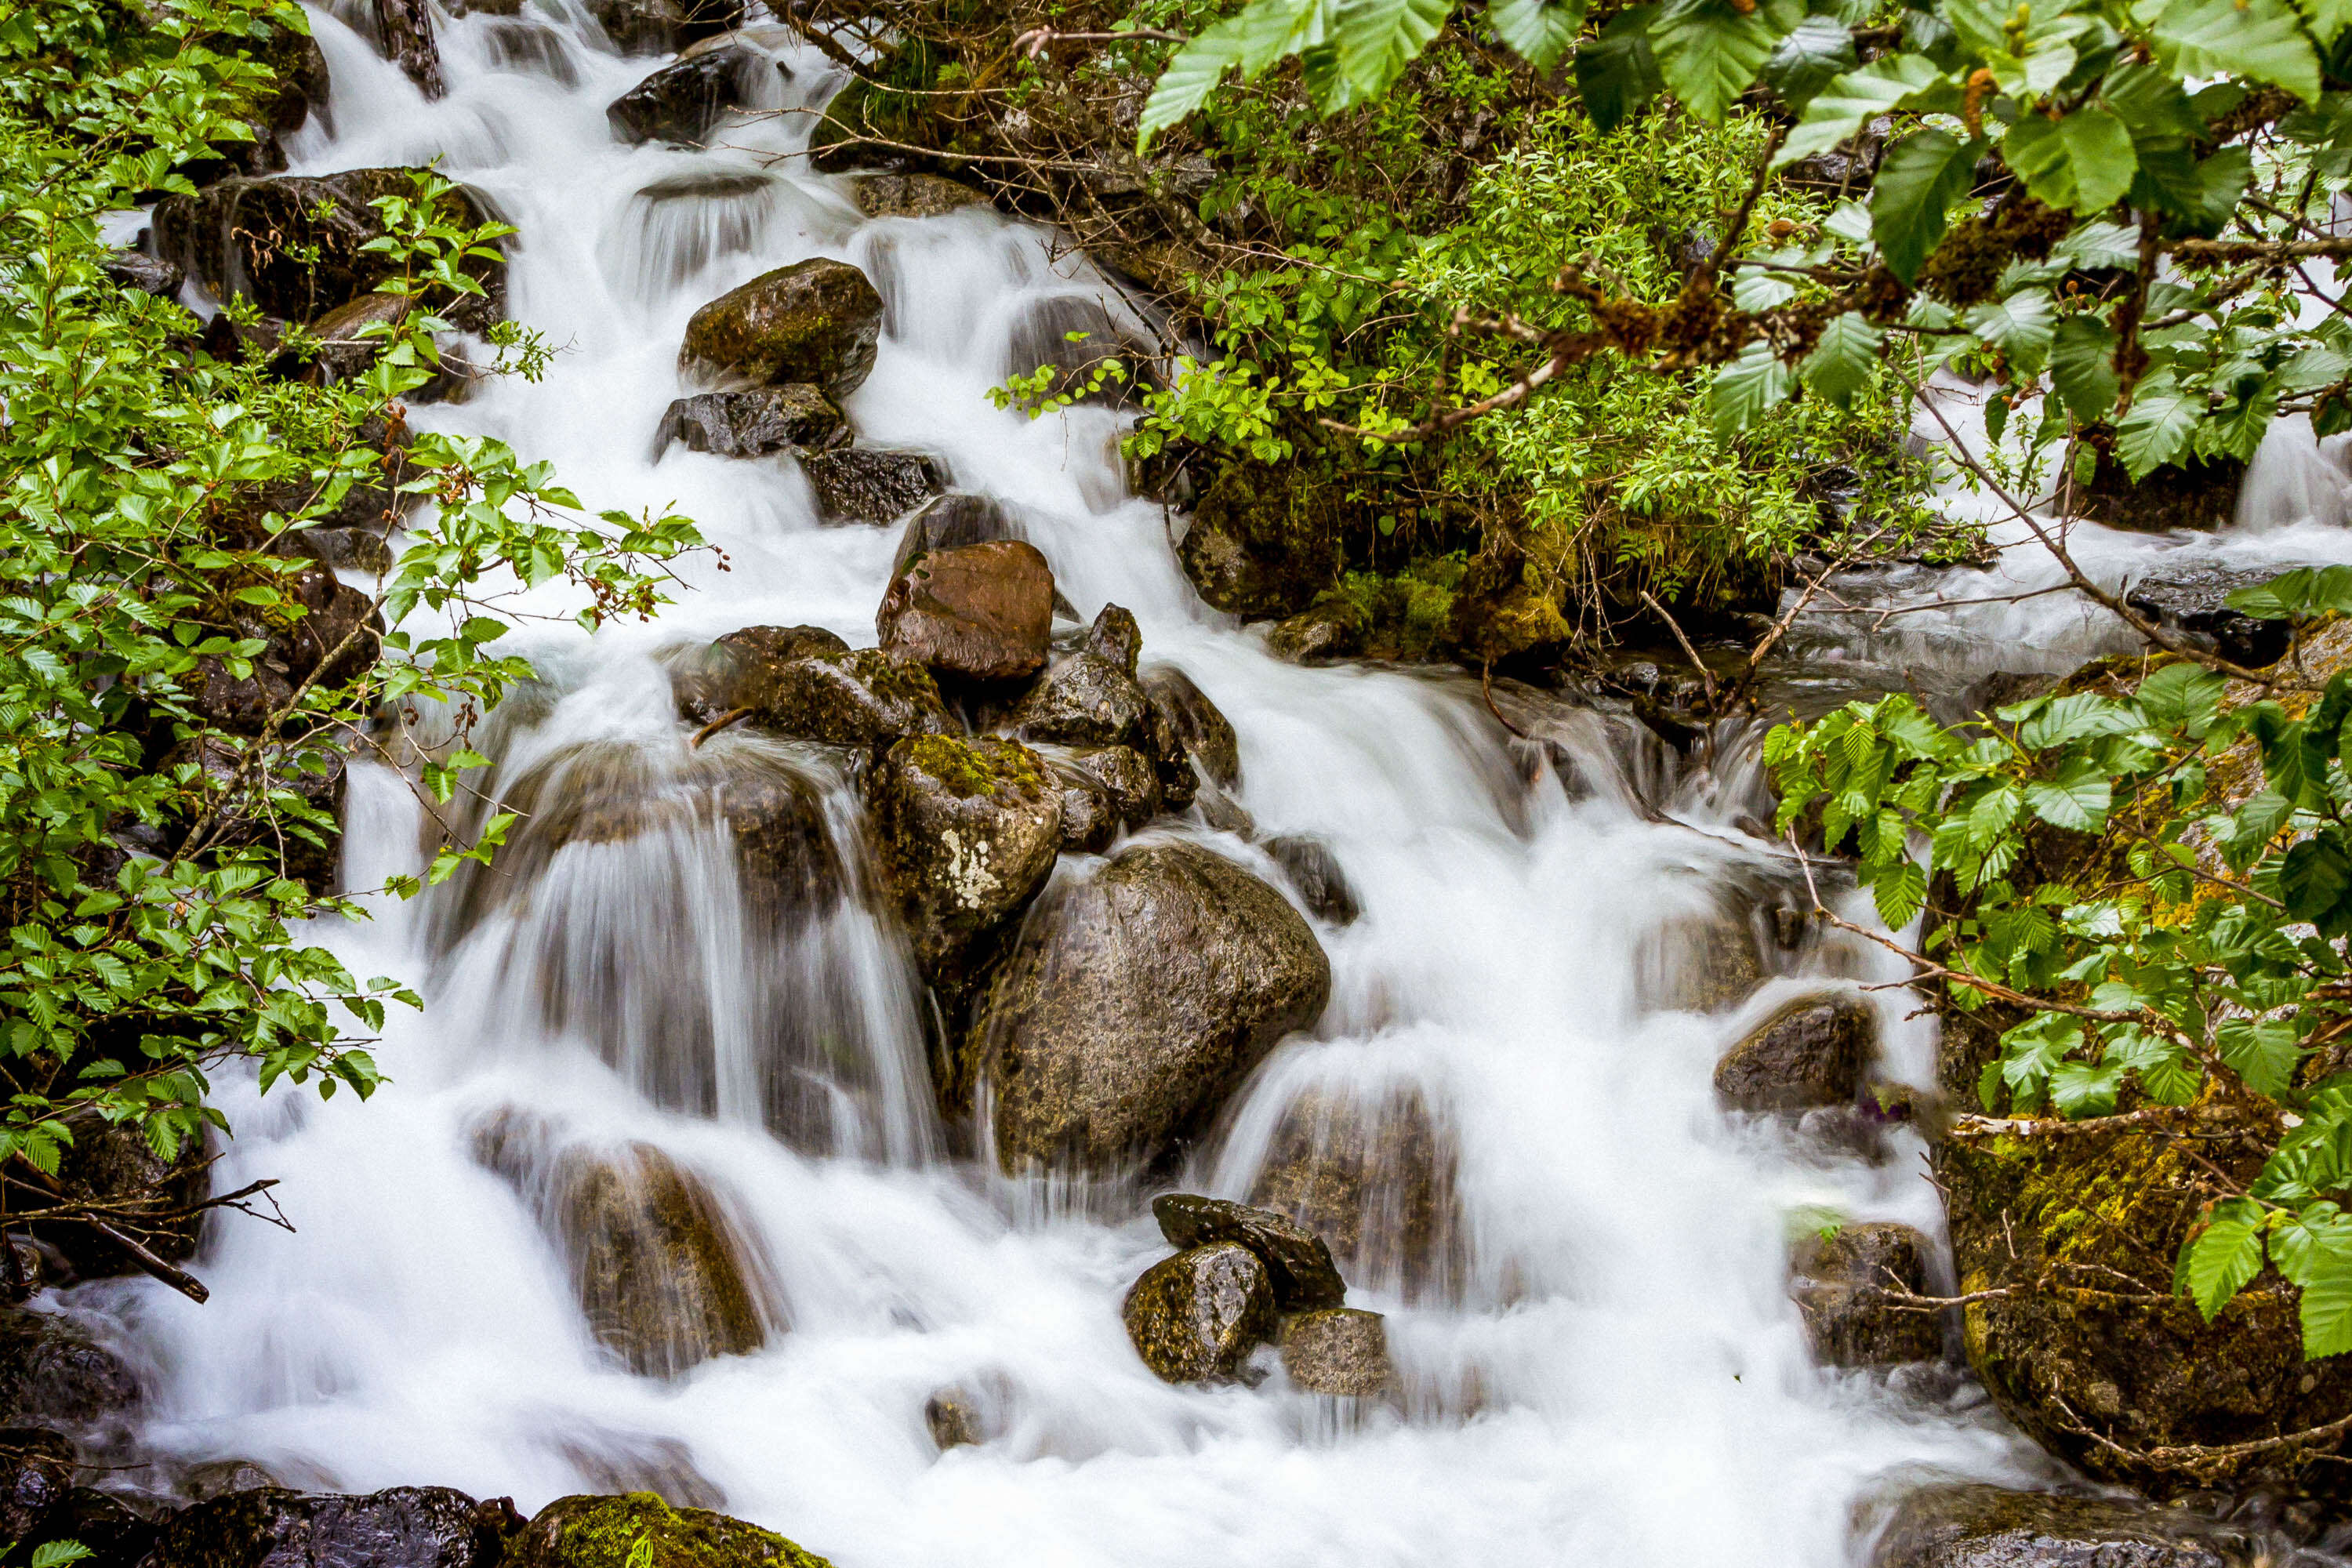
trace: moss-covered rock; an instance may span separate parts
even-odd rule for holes
[[[1050,876],[1061,843],[1061,796],[1037,754],[1013,742],[920,735],[896,742],[866,781],[866,797],[877,864],[910,933],[918,963],[933,981],[951,980],[972,946],[1026,905]]]
[[[1159,1163],[1204,1127],[1234,1089],[1286,1033],[1314,1024],[1329,995],[1330,968],[1308,924],[1278,892],[1234,864],[1192,843],[1170,842],[1130,847],[1091,875],[1060,887],[1024,926],[1018,944],[995,973],[977,1014],[972,1055],[993,1087],[996,1148],[1008,1172],[1034,1163],[1108,1173],[1138,1158]]]
[[[1360,611],[1344,599],[1329,597],[1277,623],[1266,633],[1268,651],[1286,661],[1308,666],[1332,663],[1363,655],[1370,632]]]
[[[939,158],[907,152],[908,147],[940,140],[946,128],[936,123],[940,72],[956,63],[952,47],[919,37],[908,39],[837,91],[809,137],[811,166],[821,172],[836,173],[861,167],[903,172],[940,163]]]
[[[753,709],[749,723],[777,737],[853,746],[885,745],[901,736],[943,732],[949,724],[941,695],[929,671],[918,662],[881,649],[817,650],[782,660],[756,658],[743,660],[727,695],[734,699],[720,712],[740,705]]]
[[[838,400],[859,387],[873,369],[884,310],[882,299],[859,268],[834,259],[814,258],[765,273],[701,307],[689,321],[679,354],[681,374],[749,385],[810,383]]]
[[[1340,543],[1341,509],[1326,486],[1314,485],[1298,468],[1236,462],[1224,468],[1198,502],[1178,555],[1202,597],[1216,608],[1253,618],[1291,616],[1303,610],[1339,582],[1343,557]]]
[[[1931,1243],[1914,1227],[1889,1222],[1864,1222],[1803,1237],[1791,1258],[1791,1294],[1801,1309],[1808,1341],[1816,1361],[1826,1365],[1854,1367],[1890,1365],[1936,1359],[1942,1354],[1944,1337],[1940,1314],[1889,1300],[1887,1291],[1929,1295],[1927,1267]]]
[[[1145,731],[1151,706],[1137,681],[1113,659],[1085,650],[1062,658],[1025,694],[1006,721],[1024,740],[1074,746],[1139,746],[1147,743]]]
[[[877,173],[860,176],[853,189],[853,197],[862,214],[870,218],[899,217],[917,218],[938,216],[972,205],[987,205],[988,196],[960,182],[930,174]]]
[[[1324,1241],[1286,1215],[1271,1210],[1187,1194],[1168,1194],[1155,1199],[1151,1210],[1164,1237],[1180,1250],[1228,1242],[1248,1247],[1267,1268],[1277,1308],[1284,1312],[1306,1312],[1341,1306],[1346,1287]]]
[[[1256,1255],[1238,1244],[1224,1243],[1189,1248],[1153,1266],[1138,1279],[1123,1303],[1122,1316],[1137,1352],[1156,1375],[1171,1383],[1216,1381],[1236,1377],[1254,1349],[1274,1336],[1279,1322],[1267,1269]]]
[[[699,1509],[675,1509],[650,1491],[614,1496],[573,1496],[557,1500],[541,1510],[508,1545],[509,1568],[828,1568],[825,1562],[782,1536],[740,1520]]]

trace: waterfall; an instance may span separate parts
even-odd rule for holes
[[[682,510],[728,555],[688,559],[676,603],[653,624],[580,633],[559,584],[507,601],[543,679],[484,726],[484,797],[531,812],[498,864],[313,933],[362,973],[410,977],[427,1005],[394,1014],[374,1052],[390,1080],[368,1105],[221,1087],[234,1128],[216,1183],[274,1177],[295,1232],[218,1220],[205,1242],[205,1307],[139,1279],[80,1287],[68,1303],[133,1346],[155,1381],[141,1441],[168,1463],[244,1458],[316,1487],[445,1483],[533,1509],[567,1491],[646,1487],[776,1527],[845,1568],[1055,1563],[1811,1565],[1843,1563],[1856,1500],[1911,1475],[2031,1482],[2051,1472],[1967,1382],[1816,1369],[1786,1289],[1790,1236],[1826,1215],[1942,1227],[1913,1133],[1894,1129],[1875,1161],[1826,1149],[1804,1129],[1725,1116],[1709,1084],[1717,1055],[1780,999],[1823,986],[1866,997],[1883,1022],[1885,1077],[1931,1089],[1934,1044],[1882,952],[1787,932],[1800,886],[1761,827],[1753,727],[1724,729],[1701,766],[1590,711],[1561,707],[1516,739],[1458,675],[1288,665],[1192,595],[1170,547],[1177,518],[1127,488],[1118,408],[1081,405],[1034,423],[986,397],[1016,357],[1078,320],[1149,330],[1114,285],[1044,230],[982,209],[875,221],[794,153],[839,73],[816,50],[768,42],[791,72],[779,114],[725,126],[708,151],[619,144],[604,110],[657,62],[620,57],[565,6],[437,17],[447,96],[429,103],[352,28],[365,6],[312,7],[334,80],[331,113],[289,141],[297,174],[435,161],[513,221],[510,310],[559,350],[547,376],[414,412],[417,425],[499,437],[602,506]],[[1362,914],[1318,931],[1334,972],[1328,1011],[1251,1077],[1183,1174],[1192,1189],[1276,1205],[1329,1226],[1356,1303],[1386,1312],[1404,1397],[1349,1414],[1286,1385],[1174,1387],[1143,1367],[1119,1324],[1122,1292],[1166,1248],[1140,1203],[1041,1204],[950,1150],[929,1087],[921,994],[903,941],[873,897],[847,782],[820,752],[730,732],[691,752],[669,697],[675,653],[740,626],[816,625],[867,647],[898,531],[821,524],[793,459],[652,454],[687,318],[724,289],[812,255],[860,265],[889,306],[876,370],[845,405],[864,446],[916,449],[1013,512],[1082,618],[1114,602],[1135,613],[1148,657],[1181,665],[1239,731],[1242,803],[1263,836],[1312,834],[1337,857]],[[2118,643],[2115,626],[2055,595],[2020,605],[1937,608],[1872,629],[1818,613],[1807,658],[1983,672],[2053,667]],[[2284,515],[2184,545],[2080,524],[2084,559],[2114,582],[2179,549],[2237,563],[2342,553],[2314,453],[2263,468]],[[399,773],[354,767],[346,871],[354,887],[419,867],[436,825]],[[1895,574],[1843,601],[1884,609],[1968,599],[2041,580],[2013,526],[2001,562],[1976,572]],[[611,1268],[664,1271],[680,1301],[652,1336],[595,1310],[618,1285],[582,1272],[595,1237]],[[925,1411],[951,1390],[985,1415],[987,1442],[938,1451]],[[739,831],[747,798],[776,829],[755,856]],[[610,1206],[639,1200],[652,1225],[615,1229]]]

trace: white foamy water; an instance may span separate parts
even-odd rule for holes
[[[1784,1284],[1791,1231],[1825,1213],[1941,1226],[1916,1141],[1898,1131],[1877,1164],[1717,1110],[1709,1075],[1719,1051],[1802,979],[1782,974],[1734,1010],[1697,1012],[1692,979],[1792,893],[1787,866],[1730,825],[1759,808],[1751,765],[1671,775],[1573,722],[1576,792],[1458,677],[1286,667],[1190,593],[1160,505],[1128,495],[1107,410],[1031,422],[989,405],[1019,325],[1040,301],[1108,297],[1108,286],[1043,232],[982,211],[865,223],[846,188],[788,158],[806,123],[792,116],[729,130],[709,153],[617,145],[603,109],[647,71],[557,9],[440,22],[448,98],[429,105],[331,15],[317,25],[335,76],[332,124],[297,140],[299,173],[437,159],[516,223],[510,305],[564,351],[541,384],[500,384],[417,422],[506,438],[599,506],[677,507],[729,552],[729,572],[700,557],[660,621],[588,637],[549,621],[519,630],[547,677],[489,727],[498,793],[537,792],[533,823],[503,868],[324,932],[360,973],[413,976],[429,1005],[394,1019],[376,1056],[393,1081],[367,1106],[229,1087],[225,1185],[271,1175],[298,1233],[224,1220],[195,1266],[214,1292],[201,1308],[142,1279],[81,1288],[72,1305],[117,1326],[155,1378],[145,1441],[168,1462],[245,1457],[312,1487],[447,1484],[534,1509],[563,1492],[646,1484],[777,1528],[845,1568],[1066,1564],[1832,1565],[1847,1561],[1853,1504],[1895,1479],[1928,1472],[2030,1482],[2041,1461],[1963,1386],[1813,1368]],[[690,756],[656,655],[746,625],[815,623],[869,645],[897,530],[821,527],[793,462],[649,455],[688,314],[727,287],[815,254],[866,267],[892,306],[876,372],[846,405],[866,445],[919,447],[1014,510],[1082,617],[1118,602],[1234,721],[1258,829],[1323,837],[1361,898],[1360,921],[1319,931],[1335,973],[1327,1016],[1264,1065],[1187,1175],[1196,1189],[1248,1196],[1271,1143],[1334,1127],[1293,1107],[1412,1108],[1456,1204],[1438,1266],[1417,1273],[1366,1238],[1350,1302],[1386,1311],[1405,1390],[1395,1404],[1350,1410],[1288,1386],[1170,1387],[1138,1361],[1118,1317],[1127,1285],[1165,1250],[1137,1194],[1067,1202],[958,1160],[931,1105],[919,994],[898,932],[871,912],[838,760],[731,733]],[[534,1204],[476,1158],[483,1130],[518,1105],[567,1148],[652,1148],[708,1183],[769,1341],[668,1378],[637,1375],[597,1342]],[[802,853],[838,879],[780,925],[755,910],[714,801],[750,780],[823,802]],[[419,808],[397,775],[368,766],[354,776],[345,870],[355,886],[418,863]],[[1888,1078],[1930,1083],[1933,1044],[1900,992],[1879,991]],[[991,1412],[991,1441],[937,1453],[923,1411],[950,1386]],[[1869,954],[1800,950],[1780,962],[1834,986],[1891,978]],[[831,87],[819,55],[788,50],[787,107]],[[2209,546],[2273,552],[2336,514]],[[1242,839],[1178,826],[1270,874]],[[618,804],[633,831],[592,830],[592,806]]]

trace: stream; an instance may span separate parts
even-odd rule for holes
[[[772,1526],[844,1568],[1013,1565],[1843,1564],[1857,1506],[1931,1476],[2049,1486],[2059,1473],[1957,1372],[1817,1369],[1786,1288],[1790,1237],[1828,1217],[1894,1219],[1942,1234],[1920,1141],[1895,1127],[1862,1153],[1798,1126],[1726,1116],[1709,1081],[1723,1048],[1791,994],[1849,988],[1879,1011],[1883,1079],[1932,1088],[1935,1037],[1890,956],[1858,942],[1777,941],[1803,896],[1784,857],[1749,833],[1770,811],[1751,724],[1726,723],[1687,761],[1619,716],[1555,705],[1530,741],[1513,737],[1459,672],[1292,666],[1193,595],[1171,543],[1183,519],[1128,489],[1115,411],[1086,405],[1034,421],[992,405],[1026,323],[1055,300],[1130,307],[1048,231],[976,207],[929,218],[861,218],[847,180],[807,172],[805,114],[732,122],[706,152],[618,143],[604,110],[659,62],[618,55],[569,0],[535,0],[520,17],[436,16],[447,97],[430,103],[331,5],[312,8],[333,81],[331,110],[288,142],[297,174],[436,161],[512,221],[509,310],[561,351],[538,384],[509,377],[415,422],[505,439],[596,506],[677,510],[726,554],[692,556],[659,619],[583,634],[551,589],[508,640],[543,673],[482,726],[493,795],[633,803],[640,832],[580,835],[313,934],[361,973],[413,979],[427,1005],[394,1011],[375,1057],[391,1081],[367,1105],[228,1082],[218,1190],[270,1176],[295,1230],[216,1219],[196,1265],[213,1294],[201,1307],[145,1279],[81,1285],[65,1302],[138,1360],[153,1386],[139,1442],[167,1467],[240,1458],[309,1489],[445,1484],[533,1510],[567,1492],[647,1488]],[[1181,1175],[1181,1190],[1252,1199],[1286,1143],[1352,1136],[1366,1202],[1343,1258],[1351,1304],[1384,1312],[1402,1386],[1386,1401],[1306,1394],[1277,1369],[1256,1385],[1171,1386],[1138,1360],[1118,1316],[1127,1286],[1167,1249],[1138,1190],[1005,1174],[940,1123],[927,1068],[925,1002],[903,937],[864,895],[856,799],[834,760],[736,730],[689,753],[664,658],[741,626],[816,625],[870,647],[899,530],[823,524],[793,460],[652,453],[688,316],[752,276],[814,255],[857,264],[889,305],[876,370],[844,404],[864,446],[919,449],[1016,516],[1081,621],[1117,603],[1234,722],[1255,841],[1187,816],[1157,823],[1282,883],[1262,840],[1315,835],[1344,868],[1362,916],[1315,926],[1334,973],[1328,1009],[1254,1073]],[[599,1342],[550,1230],[546,1190],[563,1152],[650,1150],[700,1179],[747,1282],[756,1347],[649,1376]],[[1860,576],[1800,620],[1788,679],[1815,695],[2070,665],[2129,638],[2066,595],[2007,605],[1926,607],[2039,584],[2033,545],[1990,566]],[[2352,560],[2336,458],[2289,429],[2261,456],[2236,526],[2193,539],[2076,527],[2086,562],[2115,582],[2162,562]],[[814,789],[854,896],[780,931],[748,910],[727,837],[697,806],[717,781],[782,772]],[[424,815],[406,779],[372,763],[352,770],[343,882],[363,889],[423,866]],[[780,112],[822,104],[841,73],[778,31]],[[940,1450],[925,1410],[945,1390],[977,1410],[986,1441]],[[1765,978],[1726,1005],[1712,979],[1736,948]]]

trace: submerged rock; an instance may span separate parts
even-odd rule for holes
[[[1045,666],[1053,615],[1054,579],[1043,555],[1025,542],[1008,541],[930,550],[919,556],[893,583],[877,616],[883,648],[908,656],[937,670],[973,679],[1002,680],[1030,675]]]
[[[845,447],[804,455],[800,462],[817,500],[822,521],[836,523],[884,524],[902,517],[937,493],[945,482],[938,464],[925,453]]]
[[[845,263],[819,257],[765,273],[700,308],[689,321],[678,359],[682,374],[754,384],[811,383],[836,400],[861,386],[874,366],[884,308],[882,299],[860,270]]]
[[[899,577],[925,552],[973,544],[1022,539],[1021,529],[1000,503],[991,497],[960,492],[940,496],[908,521],[893,559],[892,577]]]
[[[139,1379],[123,1361],[67,1319],[53,1313],[0,1309],[0,1420],[13,1426],[55,1423],[73,1429],[90,1426],[110,1415],[133,1410],[142,1402]]]
[[[1717,1063],[1713,1079],[1718,1098],[1729,1109],[1753,1112],[1797,1111],[1813,1108],[1852,1103],[1876,1049],[1876,1014],[1866,1003],[1847,994],[1801,997],[1783,1006],[1733,1046]]]
[[[1360,917],[1360,910],[1357,896],[1336,856],[1321,839],[1307,835],[1286,835],[1267,838],[1262,847],[1281,868],[1312,914],[1335,925],[1346,926]]]
[[[1395,1384],[1395,1373],[1387,1351],[1384,1320],[1377,1312],[1335,1307],[1285,1316],[1280,1329],[1280,1350],[1284,1366],[1292,1382],[1306,1392],[1348,1397],[1374,1397]]]
[[[674,1509],[649,1491],[614,1496],[576,1496],[558,1499],[541,1510],[509,1543],[508,1568],[827,1568],[826,1563],[782,1536],[737,1519],[698,1509]]]
[[[1274,1211],[1192,1194],[1172,1194],[1155,1198],[1151,1210],[1164,1237],[1180,1250],[1226,1241],[1248,1247],[1268,1268],[1277,1308],[1287,1314],[1340,1307],[1347,1289],[1324,1241],[1287,1216]]]
[[[934,979],[949,972],[969,947],[1029,902],[1051,874],[1061,840],[1061,801],[1035,752],[1010,741],[923,736],[894,744],[866,782],[869,819],[878,862],[910,932],[918,963]]]
[[[1133,1285],[1122,1307],[1123,1320],[1139,1355],[1158,1377],[1171,1383],[1224,1380],[1235,1377],[1253,1351],[1275,1333],[1278,1321],[1270,1279],[1263,1262],[1246,1247],[1226,1242],[1182,1251],[1150,1268]]]
[[[1822,1364],[1846,1367],[1881,1366],[1938,1359],[1943,1350],[1942,1313],[1918,1310],[1887,1300],[1885,1290],[1930,1295],[1927,1265],[1931,1243],[1912,1226],[1888,1222],[1867,1222],[1843,1226],[1830,1234],[1807,1236],[1793,1252],[1791,1294],[1800,1307],[1813,1358]]]
[[[460,1492],[440,1487],[400,1487],[368,1495],[309,1494],[271,1488],[235,1493],[188,1508],[163,1525],[142,1568],[322,1568],[337,1563],[379,1568],[494,1568],[501,1560],[501,1535],[516,1521],[507,1499],[482,1504]]]
[[[1313,1025],[1329,997],[1330,968],[1307,923],[1279,893],[1231,862],[1194,844],[1177,842],[1134,846],[1042,903],[994,977],[977,1016],[975,1055],[994,1088],[996,1147],[1008,1172],[1031,1162],[1108,1172],[1135,1157],[1160,1160],[1204,1125],[1238,1083],[1286,1033]]]
[[[1233,463],[1222,470],[1199,502],[1179,552],[1180,560],[1204,600],[1214,607],[1252,618],[1293,616],[1338,582],[1342,560],[1338,531],[1338,500],[1304,475],[1257,463]]]
[[[1238,786],[1242,775],[1237,736],[1230,721],[1180,667],[1161,662],[1142,670],[1138,679],[1159,725],[1154,740],[1167,772],[1197,763],[1200,774],[1228,792]]]
[[[868,218],[901,217],[919,218],[937,216],[969,206],[988,205],[988,196],[959,182],[933,174],[881,173],[858,177],[852,193],[859,210]]]
[[[790,74],[782,64],[753,49],[730,45],[692,54],[656,71],[607,107],[606,115],[615,136],[625,143],[636,144],[657,140],[689,145],[701,145],[710,130],[732,110],[760,108],[764,79],[772,73]]]
[[[779,451],[813,453],[847,443],[850,430],[840,410],[814,386],[793,384],[730,393],[704,394],[674,401],[666,412],[656,437],[656,458],[674,442],[681,442],[693,451],[730,458],[753,458]]]
[[[77,1460],[73,1444],[60,1433],[39,1427],[0,1427],[0,1541],[15,1542],[28,1534],[69,1493]]]
[[[1302,1092],[1283,1110],[1249,1194],[1251,1204],[1286,1214],[1326,1241],[1344,1276],[1367,1288],[1394,1292],[1408,1302],[1446,1299],[1458,1292],[1467,1268],[1467,1227],[1457,1187],[1458,1152],[1452,1131],[1433,1115],[1420,1088],[1380,1085],[1358,1093],[1334,1086]]]
[[[1871,1560],[1872,1568],[2251,1568],[2272,1560],[2269,1552],[2243,1532],[2179,1512],[2127,1502],[2011,1490],[1978,1483],[1929,1487],[1906,1497],[1887,1521]]]

